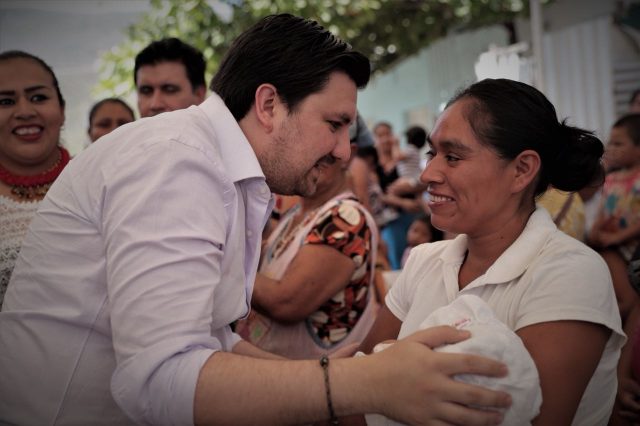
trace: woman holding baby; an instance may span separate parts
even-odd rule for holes
[[[603,425],[609,417],[616,393],[616,365],[624,338],[608,269],[600,257],[585,245],[559,231],[545,210],[536,206],[536,198],[551,185],[563,191],[577,191],[602,175],[601,160],[603,144],[589,132],[558,122],[555,109],[542,93],[530,86],[515,81],[486,79],[472,85],[453,98],[437,121],[429,140],[429,161],[420,178],[428,187],[431,220],[436,228],[458,235],[455,239],[422,245],[413,249],[404,270],[388,294],[377,320],[361,348],[367,353],[379,342],[403,337],[415,331],[429,314],[465,294],[478,296],[491,307],[498,318],[519,336],[537,366],[542,394],[542,405],[533,425]]]

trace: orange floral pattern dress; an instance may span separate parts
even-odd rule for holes
[[[260,272],[274,279],[280,279],[300,248],[306,244],[323,244],[334,248],[350,258],[355,263],[355,270],[346,286],[323,304],[305,320],[295,324],[284,324],[276,322],[253,310],[248,318],[237,323],[236,330],[242,337],[264,350],[292,358],[308,358],[332,351],[344,345],[363,339],[373,322],[377,308],[373,291],[373,280],[378,233],[374,220],[362,205],[358,203],[351,192],[346,192],[330,200],[317,210],[309,213],[295,228],[291,224],[299,206],[294,207],[286,213],[267,241]]]
[[[313,314],[307,320],[307,324],[311,332],[321,345],[329,347],[342,340],[353,328],[365,310],[371,289],[369,285],[374,268],[370,258],[372,254],[370,243],[372,239],[372,231],[368,225],[363,212],[351,206],[339,202],[318,218],[315,225],[304,240],[304,244],[322,244],[332,247],[352,259],[356,266],[356,270],[345,288],[325,303]]]

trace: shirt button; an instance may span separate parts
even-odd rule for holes
[[[253,231],[249,230],[247,231],[247,235],[250,239],[253,235]]]

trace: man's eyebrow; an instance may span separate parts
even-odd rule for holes
[[[350,115],[346,113],[340,113],[338,116],[339,121],[344,125],[350,125],[352,121],[352,119]]]
[[[0,91],[0,96],[15,96],[16,92],[13,90],[8,90],[4,91]]]

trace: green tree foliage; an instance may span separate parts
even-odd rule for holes
[[[126,40],[103,55],[101,62],[100,81],[95,93],[106,96],[123,96],[133,90],[133,80],[132,73],[135,55],[150,42],[165,37],[178,37],[200,49],[204,54],[208,64],[207,81],[235,37],[262,17],[269,14],[287,12],[316,20],[369,57],[374,71],[382,71],[400,59],[410,56],[437,39],[452,31],[459,31],[491,24],[512,22],[516,17],[528,14],[528,0],[243,0],[150,0],[151,8],[139,21],[128,28]]]

